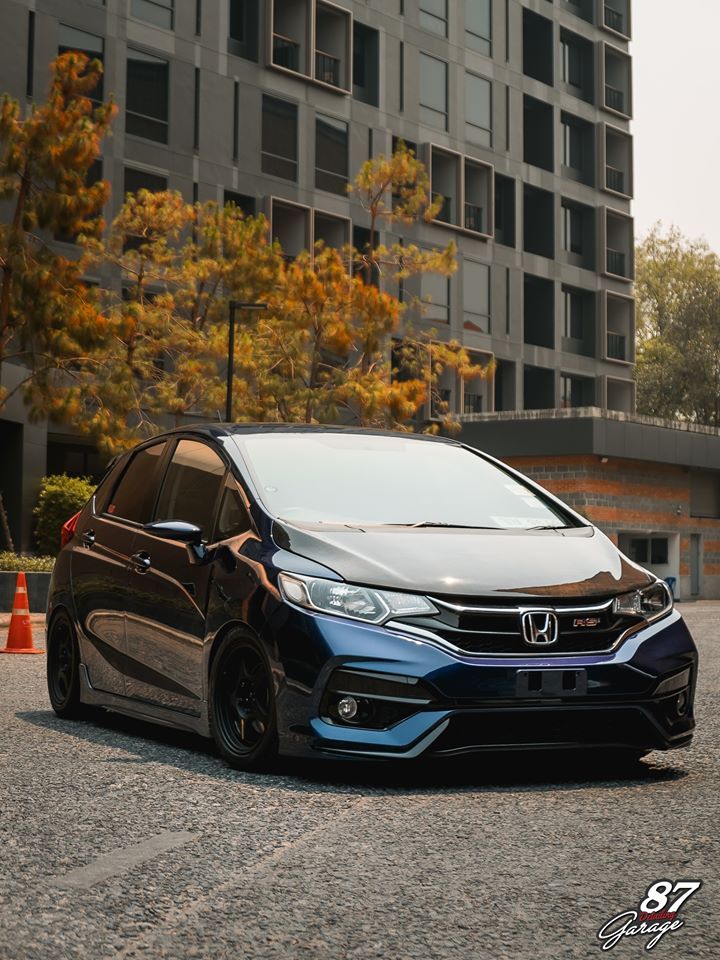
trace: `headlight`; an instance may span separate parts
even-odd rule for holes
[[[317,578],[300,578],[281,572],[279,579],[282,594],[289,602],[311,609],[379,625],[396,616],[414,616],[437,613],[436,608],[424,597],[412,594],[377,590],[367,587]]]
[[[615,598],[613,610],[617,614],[626,616],[641,617],[649,621],[656,619],[671,610],[673,606],[673,597],[666,583],[661,580],[646,588],[622,595]]]

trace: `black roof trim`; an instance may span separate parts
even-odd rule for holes
[[[180,426],[157,435],[153,439],[180,434],[195,434],[215,438],[237,435],[265,433],[336,433],[348,435],[357,434],[361,435],[395,437],[455,444],[459,445],[459,441],[450,437],[353,426],[295,423],[230,423],[209,422]]]

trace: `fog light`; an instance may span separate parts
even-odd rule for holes
[[[358,702],[353,696],[345,696],[337,702],[337,708],[338,716],[344,720],[351,720],[355,718],[358,712]]]
[[[683,717],[687,713],[689,700],[687,691],[683,691],[676,697],[676,711],[679,717]]]

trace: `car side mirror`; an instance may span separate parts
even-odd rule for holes
[[[146,532],[159,537],[187,544],[195,561],[202,562],[206,559],[207,551],[205,544],[202,539],[202,529],[195,524],[179,520],[165,520],[163,521],[155,521],[145,524],[143,528]]]
[[[199,544],[202,540],[202,533],[201,528],[194,524],[178,520],[166,520],[162,521],[154,521],[144,525],[144,531],[163,538],[191,544]]]

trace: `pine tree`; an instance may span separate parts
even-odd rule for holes
[[[10,392],[21,390],[37,414],[71,417],[78,411],[66,392],[82,369],[97,369],[97,351],[107,338],[107,327],[94,292],[83,280],[86,264],[80,248],[74,256],[61,255],[52,243],[53,237],[99,236],[103,228],[102,211],[110,192],[106,181],[89,182],[90,171],[100,154],[102,140],[108,132],[116,109],[111,103],[96,105],[89,96],[102,74],[102,64],[79,53],[65,53],[51,64],[52,78],[48,100],[22,116],[19,104],[6,94],[0,102],[0,198],[9,212],[6,222],[0,222],[0,379],[6,362],[14,361],[21,370]],[[0,386],[0,410],[10,394]]]

